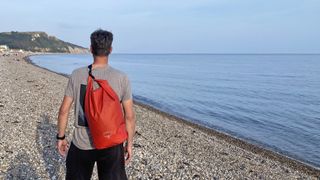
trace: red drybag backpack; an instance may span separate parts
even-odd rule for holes
[[[106,80],[96,79],[92,74],[92,65],[89,65],[89,74],[84,103],[85,115],[87,119],[91,135],[93,139],[93,143],[96,149],[101,149],[110,147],[124,142],[127,138],[127,133],[123,114],[121,105],[118,97]],[[93,81],[97,82],[100,87],[96,89],[93,89]]]

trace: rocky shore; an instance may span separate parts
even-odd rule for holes
[[[180,119],[166,114],[144,105],[135,102],[135,109],[137,117],[137,131],[134,144],[134,156],[131,162],[127,167],[127,172],[129,179],[319,179],[320,175],[319,170],[264,149],[252,145],[221,133],[209,130],[187,123]],[[0,179],[64,179],[65,169],[65,159],[59,156],[56,150],[55,138],[58,110],[63,97],[65,87],[67,83],[67,78],[61,75],[33,65],[23,59],[29,53],[15,53],[7,56],[0,54],[0,171]],[[73,107],[69,119],[68,133],[72,133]],[[93,179],[97,179],[95,171]]]

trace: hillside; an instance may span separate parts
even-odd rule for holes
[[[68,53],[83,53],[88,52],[88,50],[80,46],[70,43],[61,40],[53,36],[50,36],[44,32],[17,32],[11,31],[13,32],[6,32],[0,33],[0,45],[6,45],[11,49],[21,49],[26,51],[39,52],[47,52]]]

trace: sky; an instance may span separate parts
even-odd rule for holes
[[[99,28],[110,30],[114,35],[113,51],[117,53],[320,53],[320,0],[314,0],[182,0],[119,0],[115,1],[101,0],[79,0],[75,1],[67,0],[1,0],[0,22],[0,32],[15,31],[44,31],[63,40],[85,47],[90,47],[90,33]]]

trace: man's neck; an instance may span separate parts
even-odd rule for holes
[[[92,65],[93,65],[93,69],[95,67],[104,67],[108,65],[108,56],[94,56],[94,61]]]

